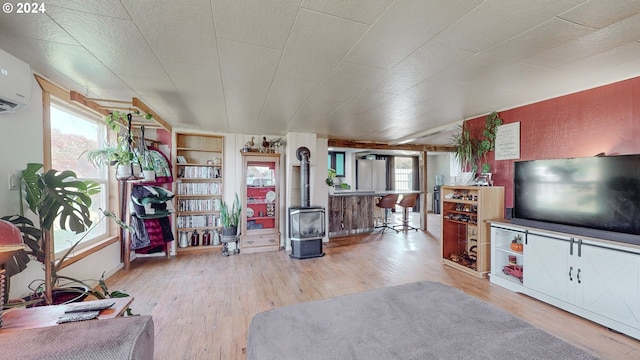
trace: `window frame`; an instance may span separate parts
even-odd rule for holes
[[[34,75],[42,91],[43,113],[43,158],[44,170],[47,171],[52,168],[51,151],[51,123],[50,105],[52,96],[68,105],[77,107],[83,110],[94,112],[99,116],[103,116],[100,112],[98,108],[92,108],[88,106],[83,106],[79,103],[73,100],[71,92],[56,85],[37,75]],[[112,221],[108,221],[108,236],[104,239],[90,246],[77,250],[67,258],[61,266],[63,268],[81,260],[105,248],[110,245],[121,241],[121,233],[116,225]],[[115,180],[115,170],[109,167],[109,182],[108,186],[110,194],[107,201],[110,210],[120,216],[119,202],[117,196],[119,189],[118,183]],[[114,133],[108,132],[108,139],[114,138]],[[53,256],[52,253],[47,256]]]
[[[108,128],[99,115],[79,108],[76,106],[72,106],[60,99],[53,97],[49,103],[49,112],[53,114],[53,108],[79,118],[84,121],[95,123],[101,129],[96,136],[99,143],[103,143],[108,133]],[[101,185],[103,189],[100,193],[96,195],[102,197],[101,206],[107,209],[109,205],[108,203],[110,195],[109,178],[109,171],[107,165],[102,165],[99,170],[101,177],[84,177],[78,176],[78,180],[89,180],[94,181]],[[77,245],[74,251],[81,251],[86,248],[92,247],[106,239],[110,236],[109,225],[108,218],[104,220],[104,231],[96,236],[92,236]],[[56,240],[54,234],[52,234],[53,244],[53,254],[56,259],[62,257],[71,245],[56,251]],[[53,166],[53,153],[51,137],[50,136],[49,146],[50,160]],[[50,132],[52,129],[52,119],[50,114],[49,126]],[[98,218],[94,222],[93,227],[100,220],[102,216],[98,214]],[[72,237],[71,244],[75,243],[77,235]],[[59,170],[71,170],[77,172],[76,169],[56,169]]]
[[[329,168],[336,171],[336,177],[346,177],[346,152],[336,151],[328,151],[328,164]],[[341,163],[342,171],[339,171],[338,164]],[[337,159],[340,155],[343,159]]]

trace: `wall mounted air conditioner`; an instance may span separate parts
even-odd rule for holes
[[[9,112],[15,112],[23,108],[29,104],[31,99],[32,81],[32,73],[29,64],[0,49],[0,113]]]

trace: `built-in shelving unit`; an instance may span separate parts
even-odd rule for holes
[[[450,266],[475,276],[484,277],[490,270],[490,227],[486,220],[504,218],[504,187],[449,186],[442,186],[442,198],[441,254],[443,264]]]
[[[174,160],[174,172],[176,176],[175,199],[176,221],[175,225],[177,244],[177,252],[219,250],[222,246],[214,245],[216,233],[220,231],[220,208],[223,191],[223,158],[224,140],[223,136],[194,133],[176,132],[175,136],[176,156]],[[205,231],[209,232],[211,245],[203,245],[203,235]],[[192,245],[191,239],[195,231],[199,237],[198,245]],[[184,241],[180,242],[181,236],[188,236],[188,246],[184,247]]]

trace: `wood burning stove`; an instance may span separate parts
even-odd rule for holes
[[[320,206],[310,206],[309,163],[310,152],[308,148],[304,147],[299,147],[296,152],[296,156],[301,162],[301,206],[289,207],[289,235],[292,249],[291,258],[302,259],[325,256],[322,250],[322,239],[325,235],[325,209]]]

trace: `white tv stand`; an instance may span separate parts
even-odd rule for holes
[[[586,237],[512,224],[506,221],[491,221],[491,265],[490,281],[513,291],[525,294],[640,340],[640,246]],[[515,276],[504,272],[504,267],[509,265],[510,255],[522,269],[522,281]],[[510,249],[511,240],[517,235],[521,236],[524,246],[523,252],[517,252]]]

